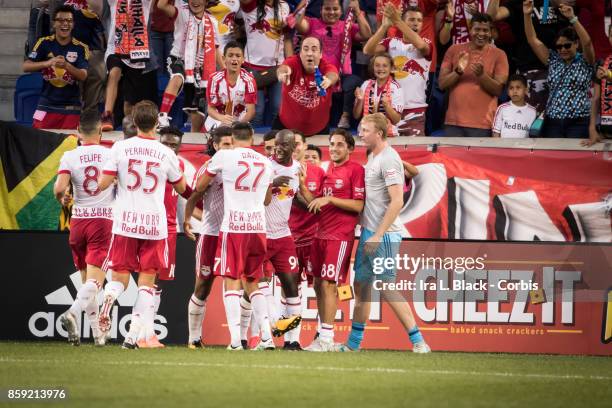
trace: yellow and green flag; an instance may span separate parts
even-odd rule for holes
[[[0,229],[49,230],[55,230],[60,229],[60,221],[61,207],[54,197],[53,186],[60,160],[64,152],[76,148],[77,140],[76,136],[55,133],[34,129],[7,122],[0,122]]]

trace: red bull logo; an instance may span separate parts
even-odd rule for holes
[[[273,187],[272,191],[272,195],[278,199],[280,201],[286,200],[287,199],[291,199],[295,196],[295,192],[291,187],[287,186],[281,186],[279,187]]]
[[[426,77],[426,69],[413,59],[409,59],[405,57],[399,57],[395,59],[396,71],[395,75],[397,79],[401,79],[406,77],[410,75],[419,75],[425,79]]]

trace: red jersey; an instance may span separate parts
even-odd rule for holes
[[[339,166],[336,166],[331,162],[324,178],[322,190],[323,196],[331,196],[344,199],[365,200],[365,171],[364,167],[356,162],[350,160]],[[319,217],[318,228],[316,238],[327,240],[353,240],[355,227],[359,219],[359,214],[355,212],[346,211],[331,204],[322,207]]]
[[[164,200],[164,204],[166,211],[168,234],[177,234],[177,214],[178,194],[174,188],[173,185],[166,181]],[[183,160],[179,157],[179,166],[182,173],[185,168]]]
[[[317,216],[296,204],[294,199],[291,210],[289,221],[289,225],[296,247],[309,246],[317,230]],[[325,171],[318,166],[308,163],[306,165],[306,179],[305,181],[307,189],[316,197],[322,196],[322,188],[325,175]]]
[[[320,96],[316,83],[314,73],[309,74],[304,71],[299,55],[294,55],[286,59],[282,64],[291,67],[290,85],[282,84],[282,96],[279,114],[280,121],[286,128],[297,129],[309,136],[321,131],[325,128],[329,120],[332,98],[332,93],[328,88],[326,96]],[[339,73],[336,67],[322,58],[319,64],[321,76],[331,72]]]

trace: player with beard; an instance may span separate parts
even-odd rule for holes
[[[334,320],[337,309],[337,300],[336,293],[338,284],[345,282],[349,270],[355,229],[359,213],[363,210],[365,190],[363,166],[351,160],[350,157],[355,145],[354,139],[350,133],[343,129],[336,129],[329,137],[331,162],[323,181],[322,196],[316,198],[305,186],[305,175],[301,176],[300,191],[308,205],[309,212],[318,213],[318,228],[310,249],[310,259],[308,271],[314,278],[314,285],[321,324],[319,335],[305,350],[321,352],[337,350],[334,341]]]

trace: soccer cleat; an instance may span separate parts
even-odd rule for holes
[[[166,347],[160,342],[159,341],[156,335],[153,335],[153,336],[147,339],[140,339],[137,343],[139,348],[152,348],[150,349],[158,348],[162,348]]]
[[[110,333],[112,322],[110,315],[115,300],[112,296],[108,295],[104,299],[103,303],[100,309],[99,320],[99,330],[104,333]]]
[[[233,347],[231,344],[227,346],[226,350],[235,351],[240,351],[244,350],[242,346],[243,345],[241,345],[237,347]]]
[[[245,350],[249,349],[248,342],[247,340],[241,339],[241,342],[242,346]]]
[[[135,350],[139,348],[138,343],[134,342],[131,341],[126,339],[123,343],[121,348],[124,349]]]
[[[413,350],[414,353],[424,354],[429,353],[431,353],[431,350],[429,346],[424,341],[414,345]]]
[[[301,316],[297,315],[295,315],[288,317],[282,317],[277,321],[275,325],[272,329],[272,333],[274,337],[279,337],[289,331],[294,329],[298,327],[301,321]]]
[[[271,338],[265,341],[262,340],[251,350],[255,351],[268,350],[273,350],[275,349],[275,345],[272,339],[273,338]]]
[[[105,346],[107,339],[105,334],[101,334],[99,335],[94,337],[94,345],[100,347]]]
[[[75,346],[80,346],[80,340],[79,331],[76,319],[74,315],[70,311],[66,311],[65,313],[61,315],[60,320],[62,327],[67,331],[68,335],[68,342]]]
[[[339,347],[331,340],[324,340],[319,337],[311,343],[308,347],[304,348],[305,351],[316,352],[334,352],[339,351]]]
[[[162,129],[162,128],[170,126],[170,121],[172,118],[168,116],[168,114],[164,112],[160,112],[158,116],[158,130]]]
[[[199,339],[188,343],[188,345],[187,345],[189,349],[203,349],[204,347],[203,342],[202,344],[201,339]]]
[[[261,339],[259,335],[257,335],[249,338],[248,345],[249,346],[244,349],[252,349],[258,344],[259,344]]]
[[[303,350],[299,342],[295,341],[293,342],[285,342],[283,348],[283,350],[294,351],[301,351]]]
[[[337,351],[340,352],[358,352],[361,350],[357,349],[352,349],[345,344],[340,344],[338,345],[337,346]]]
[[[102,128],[100,129],[104,132],[113,131],[114,129],[114,124],[113,117],[112,113],[107,111],[106,113],[105,111],[101,118],[102,124]]]

